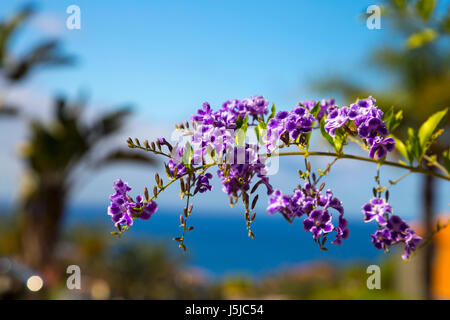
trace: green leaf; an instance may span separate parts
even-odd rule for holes
[[[391,121],[394,114],[394,108],[393,106],[385,113],[384,113],[383,117],[383,121],[385,121],[385,123],[388,128],[389,131],[389,128],[388,123]]]
[[[246,116],[240,123],[236,122],[237,126],[236,135],[235,134],[235,139],[237,146],[242,146],[245,144],[245,140],[247,131],[248,123],[248,117]]]
[[[236,120],[236,129],[238,129],[242,127],[244,119],[243,121],[243,118],[239,115]]]
[[[443,154],[443,165],[449,174],[450,172],[450,147],[449,149],[444,151]]]
[[[187,168],[191,168],[192,164],[193,154],[193,149],[188,141],[187,143],[186,141],[185,150],[182,156],[182,164],[186,166]]]
[[[403,119],[403,110],[399,110],[395,115],[393,120],[394,120],[391,126],[391,131],[395,130],[401,123]]]
[[[383,119],[388,130],[391,133],[398,127],[403,119],[403,111],[401,110],[396,113],[394,111],[394,107],[392,107],[387,111],[389,112],[385,113]]]
[[[399,139],[394,136],[390,135],[395,139],[395,147],[398,152],[406,159],[411,163],[412,161],[412,159],[410,159],[407,149],[407,148],[403,142]]]
[[[311,109],[310,113],[316,118],[317,118],[318,112],[319,114],[321,107],[320,102],[321,101],[317,102],[315,106]]]
[[[424,20],[428,20],[432,13],[434,9],[436,0],[418,0],[417,5],[416,3],[416,8],[419,14]]]
[[[270,122],[268,121],[275,117],[276,112],[276,108],[274,103],[271,108],[271,112],[266,122],[266,123]]]
[[[419,32],[414,33],[410,35],[406,42],[406,45],[408,49],[415,49],[423,46],[437,39],[439,34],[436,30],[429,28],[427,28]]]
[[[336,146],[332,137],[326,132],[324,127],[325,125],[325,118],[324,116],[321,120],[320,125],[320,129],[322,137],[323,137],[326,139],[336,152],[339,150]]]
[[[306,144],[306,149],[309,150],[309,145],[312,133],[312,131],[311,131],[307,133],[306,135],[306,139],[305,146]]]
[[[335,148],[336,153],[340,153],[342,150],[344,143],[345,145],[346,139],[346,132],[342,129],[344,128],[338,128],[335,132],[335,136],[333,140],[334,140]]]
[[[420,145],[422,149],[423,152],[425,152],[427,147],[427,144],[435,131],[436,131],[442,122],[447,113],[448,109],[448,108],[433,114],[432,116],[431,116],[423,123],[418,132],[418,137],[420,141]]]
[[[412,128],[408,128],[408,139],[406,147],[407,149],[408,155],[408,159],[412,165],[413,160],[416,159],[420,164],[421,160],[422,151],[421,147],[417,132],[413,129]]]
[[[266,125],[263,121],[259,121],[258,125],[254,128],[257,139],[259,143],[263,143],[262,139],[263,137],[266,133]]]

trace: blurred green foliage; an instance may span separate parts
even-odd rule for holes
[[[313,87],[318,91],[342,95],[349,104],[359,97],[362,98],[370,95],[376,98],[378,106],[385,111],[394,106],[403,110],[403,125],[396,130],[396,150],[411,162],[416,158],[419,166],[437,167],[436,162],[444,164],[446,171],[450,169],[449,151],[450,141],[450,117],[446,117],[440,125],[445,131],[438,137],[433,137],[429,149],[433,156],[427,158],[421,151],[422,147],[420,143],[419,128],[429,117],[450,106],[450,48],[448,40],[450,35],[450,3],[444,3],[443,12],[438,10],[438,0],[384,0],[382,4],[382,28],[388,31],[392,38],[386,39],[385,43],[374,50],[367,56],[365,69],[355,65],[359,77],[369,78],[370,70],[377,72],[383,79],[382,84],[377,84],[377,80],[360,82],[358,78],[349,77],[348,74],[331,76],[315,81]],[[421,211],[425,236],[432,235],[434,226],[433,218],[436,194],[434,179],[426,175],[420,188],[423,204]],[[422,250],[426,251],[425,258],[424,286],[426,290],[425,297],[432,298],[431,288],[433,251],[433,246],[431,242],[427,247]]]

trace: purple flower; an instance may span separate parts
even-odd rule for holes
[[[262,139],[266,144],[266,150],[269,152],[273,152],[276,148],[278,140],[281,140],[287,144],[290,137],[295,141],[301,134],[305,134],[312,131],[313,124],[316,119],[311,115],[307,107],[302,105],[293,108],[292,112],[284,111],[277,112],[276,117],[268,121],[266,134]]]
[[[346,107],[339,108],[335,107],[337,108],[332,108],[329,112],[328,116],[325,122],[325,127],[324,125],[325,130],[330,136],[335,137],[335,133],[336,129],[343,127],[347,122],[349,118],[348,115],[348,108]]]
[[[369,222],[375,219],[380,225],[386,225],[387,221],[385,217],[388,213],[392,213],[392,207],[382,198],[372,198],[369,203],[368,203],[363,206],[362,211],[365,215],[364,220],[365,222]]]
[[[142,196],[138,195],[135,201],[126,193],[132,189],[125,183],[121,179],[117,179],[114,183],[113,187],[116,192],[110,196],[110,204],[107,211],[116,227],[123,225],[129,226],[133,225],[133,218],[139,217],[144,220],[150,219],[151,215],[156,212],[157,208],[156,202],[152,201],[146,204],[145,203]]]
[[[395,145],[395,141],[392,137],[384,138],[377,136],[378,137],[368,139],[368,142],[371,146],[369,153],[370,158],[374,158],[376,155],[379,160],[385,156],[386,156],[387,152],[390,152],[394,149]]]
[[[200,110],[198,110],[196,115],[192,116],[192,121],[205,125],[213,125],[218,128],[234,129],[236,124],[236,119],[239,117],[244,118],[251,115],[254,119],[258,118],[262,118],[265,113],[266,115],[268,111],[267,107],[269,102],[262,96],[253,96],[253,97],[241,100],[237,99],[227,101],[223,103],[221,108],[215,112],[213,112],[209,104],[205,102]]]
[[[383,249],[387,251],[392,246],[402,242],[405,244],[404,248],[404,252],[402,255],[402,259],[406,260],[409,259],[410,255],[415,251],[422,241],[422,238],[416,235],[416,233],[411,229],[407,223],[402,220],[399,216],[393,215],[388,219],[386,224],[372,235],[372,242],[377,249]]]
[[[409,227],[399,216],[395,215],[393,215],[388,221],[386,225],[386,227],[390,230],[392,238],[395,241],[399,241],[406,240],[410,235],[410,231]]]
[[[328,109],[334,106],[335,104],[335,98],[334,100],[333,98],[328,100],[322,99],[320,103],[320,110],[318,114],[317,113],[317,118],[319,121],[328,113]]]
[[[185,174],[187,169],[186,168],[184,165],[180,163],[176,163],[174,160],[170,159],[167,164],[170,172],[173,174],[174,174],[176,169],[177,173],[176,177],[180,177]]]
[[[212,124],[214,121],[214,119],[212,115],[212,110],[209,104],[210,103],[204,102],[201,109],[198,110],[196,115],[192,116],[192,120],[195,122],[200,122],[204,124]]]
[[[288,118],[286,123],[285,128],[290,134],[293,140],[296,140],[301,133],[307,133],[312,131],[312,126],[315,120],[313,116],[307,112],[306,112],[304,108],[299,107],[299,108],[294,109],[292,114]]]
[[[267,208],[268,213],[271,215],[277,212],[285,213],[288,216],[292,216],[291,204],[291,200],[290,196],[286,195],[283,195],[281,191],[276,189],[272,196],[269,200],[269,205]]]
[[[379,118],[372,117],[370,118],[369,118],[363,123],[358,127],[358,134],[363,138],[367,138],[365,139],[377,137],[375,136],[379,135],[384,136],[388,135],[388,131],[383,121]]]
[[[114,180],[113,188],[116,193],[110,196],[110,205],[108,208],[108,215],[110,215],[112,220],[116,226],[124,224],[129,226],[133,224],[132,214],[130,209],[132,208],[131,204],[127,196],[127,192],[131,190],[127,183],[125,183],[120,179]]]
[[[327,100],[323,98],[320,102],[320,109],[317,115],[317,119],[320,121],[323,117],[323,116],[327,114],[329,108],[334,106],[335,102],[335,99],[331,99]],[[317,102],[316,100],[308,100],[306,101],[302,101],[300,104],[310,111],[316,106]]]
[[[344,217],[343,219],[343,215],[340,215],[339,219],[339,223],[337,227],[335,227],[336,235],[336,237],[334,241],[332,241],[332,244],[339,245],[343,244],[342,243],[342,239],[347,239],[349,236],[348,222]]]
[[[347,107],[337,107],[329,103],[326,110],[325,130],[331,137],[335,137],[337,129],[344,127],[347,130],[354,130],[353,125],[356,127],[358,135],[363,141],[367,141],[371,148],[368,155],[373,159],[376,155],[378,159],[383,158],[386,154],[394,149],[395,141],[392,137],[385,138],[389,133],[385,124],[382,119],[383,112],[375,106],[375,99],[369,97],[366,99],[361,99]]]
[[[305,215],[307,216],[303,223],[305,230],[312,232],[314,240],[322,233],[328,233],[332,231],[336,231],[336,238],[332,243],[338,245],[342,243],[342,239],[347,239],[349,234],[348,224],[347,220],[343,218],[344,209],[340,200],[333,196],[332,191],[328,189],[325,194],[321,194],[321,192],[308,182],[302,187],[295,189],[292,195],[284,195],[280,190],[276,190],[269,200],[269,204],[267,208],[268,213],[272,215],[276,212],[280,212],[286,217],[291,219]],[[340,213],[338,226],[333,229],[332,216],[327,209],[332,208]]]
[[[201,175],[197,178],[196,189],[199,191],[197,192],[203,193],[207,191],[211,191],[212,190],[212,186],[210,185],[209,181],[212,177],[212,174],[210,173],[206,173],[205,175]]]
[[[267,168],[266,166],[258,155],[258,146],[256,145],[247,144],[244,146],[239,146],[229,147],[225,155],[225,162],[228,166],[224,166],[217,171],[217,174],[221,181],[223,191],[232,198],[238,198],[240,192],[249,190],[251,184],[255,177],[260,179],[256,183],[260,184],[261,183],[266,185],[269,194],[273,192],[273,189],[267,177]]]
[[[139,218],[143,220],[147,220],[151,218],[152,215],[156,212],[158,208],[156,202],[155,202],[152,200],[147,203],[142,212],[139,216]]]
[[[411,238],[410,239],[405,241],[405,245],[404,252],[402,255],[402,259],[407,260],[409,259],[411,254],[415,251],[416,251],[417,247],[421,244],[422,240],[422,238],[414,234],[411,234]]]
[[[305,107],[306,109],[310,111],[314,108],[317,103],[317,101],[315,100],[305,100],[300,103],[300,105]]]
[[[275,118],[276,120],[281,121],[287,119],[288,115],[289,117],[289,112],[285,111],[280,111],[276,114]]]
[[[217,172],[218,177],[221,179],[222,186],[222,190],[229,196],[237,198],[240,191],[247,191],[250,189],[250,185],[252,181],[255,176],[259,178],[261,182],[266,185],[269,195],[273,189],[271,185],[270,185],[266,176],[266,169],[265,165],[258,163],[254,164],[234,164],[230,165],[229,169],[228,176],[225,175],[225,170],[220,168]]]
[[[334,197],[331,189],[327,189],[325,198],[324,196],[320,196],[320,204],[324,206],[324,209],[332,208],[338,211],[341,215],[341,217],[344,213],[344,209],[342,203],[338,198]]]
[[[131,190],[131,189],[128,185],[128,184],[124,182],[120,179],[116,179],[114,182],[113,187],[116,192],[117,193],[123,195],[127,193],[127,192]]]
[[[268,104],[268,101],[262,96],[253,96],[252,99],[252,103],[247,106],[248,110],[250,114],[251,115],[255,117],[260,116],[267,114],[268,110],[267,108]]]
[[[373,245],[378,249],[383,249],[385,250],[391,246],[393,242],[391,235],[391,234],[388,229],[385,228],[377,230],[373,235],[371,235]]]
[[[312,233],[314,239],[316,239],[323,233],[330,233],[333,229],[333,225],[331,221],[331,216],[327,210],[314,209],[311,213],[308,218],[303,221],[304,230]]]

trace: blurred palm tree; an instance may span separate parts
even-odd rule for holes
[[[35,120],[31,120],[29,126],[29,139],[21,149],[26,166],[26,170],[22,182],[20,206],[20,221],[22,245],[25,260],[34,267],[39,268],[50,262],[55,245],[58,239],[61,220],[69,197],[80,178],[81,174],[87,170],[92,169],[97,170],[112,162],[123,161],[131,161],[138,162],[148,165],[153,165],[153,159],[145,155],[125,149],[117,149],[103,155],[98,155],[102,151],[101,145],[106,139],[115,134],[121,129],[130,109],[123,108],[103,115],[88,125],[83,121],[82,114],[84,102],[80,100],[70,105],[64,98],[56,98],[53,118],[48,124]]]
[[[395,33],[400,33],[402,40],[399,46],[384,46],[373,52],[369,59],[370,64],[375,66],[378,71],[383,71],[393,79],[393,83],[381,90],[369,85],[363,85],[344,76],[336,76],[316,83],[314,87],[323,92],[341,92],[347,101],[353,101],[357,98],[371,95],[377,98],[377,103],[382,109],[386,110],[392,106],[398,106],[405,110],[404,119],[406,125],[401,132],[395,132],[398,137],[407,137],[406,127],[412,127],[416,128],[432,114],[450,105],[450,48],[446,42],[450,33],[450,6],[444,9],[446,13],[442,15],[437,11],[437,0],[386,0],[382,10],[385,23]],[[423,220],[426,234],[430,235],[434,227],[433,219],[435,190],[435,179],[429,176],[424,176],[421,193],[423,197]],[[426,297],[431,299],[431,279],[432,245],[426,247],[425,277]],[[433,145],[432,150],[434,154],[440,154],[449,147],[450,135],[446,134],[441,136],[437,144]],[[449,116],[443,126],[448,128],[450,121]]]
[[[105,155],[99,155],[102,143],[108,138],[119,132],[130,112],[130,108],[122,108],[105,114],[88,124],[83,118],[84,98],[71,103],[60,97],[55,99],[52,118],[48,123],[23,117],[29,124],[29,140],[22,148],[22,154],[26,167],[22,183],[19,213],[19,225],[22,251],[25,261],[34,267],[40,269],[50,262],[59,235],[60,225],[69,197],[81,173],[88,169],[99,169],[109,163],[120,161],[133,161],[153,165],[153,159],[138,153],[120,149],[111,151]],[[57,65],[65,65],[72,62],[73,58],[61,53],[58,40],[44,41],[19,57],[12,55],[10,45],[18,30],[32,15],[34,11],[31,7],[26,7],[10,19],[0,23],[0,74],[6,82],[6,90],[26,78],[39,67]],[[0,115],[19,113],[19,106],[8,106],[0,104]]]
[[[16,14],[9,19],[0,22],[0,75],[4,89],[23,81],[29,77],[35,70],[39,70],[42,67],[70,65],[74,62],[74,58],[63,53],[59,41],[55,39],[45,40],[28,49],[20,56],[12,54],[11,46],[14,40],[18,35],[20,30],[24,25],[31,18],[35,12],[34,8],[30,5],[24,7]],[[15,115],[19,111],[17,106],[10,106],[3,103],[3,97],[0,95],[0,116],[11,115]]]

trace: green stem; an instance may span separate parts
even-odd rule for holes
[[[192,186],[193,181],[191,181],[192,177],[189,173],[189,178],[187,191],[188,191],[187,195],[186,208],[186,215],[184,216],[183,225],[183,231],[180,244],[178,245],[185,251],[186,251],[186,247],[184,243],[186,231],[187,229],[187,222],[188,218],[190,215],[189,207],[190,203],[190,198],[191,192],[190,190]]]
[[[429,164],[432,166],[434,166],[444,173],[444,174],[449,175],[449,172],[440,164],[435,160],[434,161],[429,157],[426,155],[425,154],[424,159],[431,163]]]
[[[405,173],[398,178],[394,180],[390,180],[389,185],[385,186],[386,187],[381,187],[380,191],[379,189],[378,191],[380,192],[384,192],[390,188],[392,186],[396,184],[401,181],[401,180],[405,178],[410,174],[413,172],[409,171]]]
[[[374,163],[378,163],[378,160],[373,159],[354,155],[344,154],[340,154],[329,152],[315,152],[310,151],[306,152],[284,152],[273,154],[267,154],[266,157],[283,156],[301,155],[306,156],[323,156],[340,158],[345,159],[350,159],[368,162]],[[450,181],[450,176],[447,176],[440,174],[418,167],[410,166],[395,162],[389,161],[385,161],[381,164],[384,165],[405,169],[410,171],[427,175],[446,180]]]

